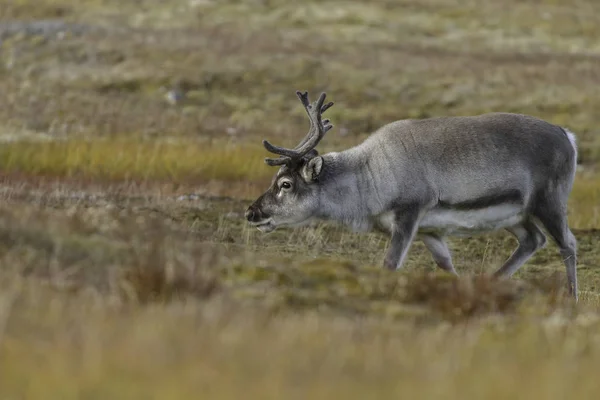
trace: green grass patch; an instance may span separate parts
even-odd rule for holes
[[[272,176],[274,170],[265,165],[263,160],[267,153],[259,146],[212,142],[208,143],[192,142],[136,141],[137,140],[81,140],[42,142],[29,141],[6,143],[0,146],[0,169],[7,173],[19,173],[35,175],[90,179],[133,180],[167,180],[179,182],[210,180],[236,181],[263,181]]]

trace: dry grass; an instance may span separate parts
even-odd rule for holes
[[[199,392],[211,398],[308,398],[327,399],[337,395],[354,400],[369,397],[408,396],[422,398],[530,398],[561,399],[568,396],[593,397],[598,390],[594,370],[598,362],[598,317],[582,313],[573,317],[556,314],[545,317],[523,317],[511,322],[481,321],[465,325],[433,324],[395,324],[385,320],[359,319],[310,313],[281,316],[218,301],[123,309],[88,294],[66,296],[49,292],[47,288],[26,280],[21,282],[9,306],[3,294],[2,315],[10,318],[10,328],[5,332],[1,346],[0,370],[5,380],[0,392],[4,397],[62,399],[87,397],[180,399],[197,397]],[[3,284],[13,287],[18,283],[11,279]]]
[[[304,397],[316,398],[409,395],[414,397],[487,398],[523,397],[564,398],[564,394],[586,396],[597,391],[593,369],[599,361],[598,334],[600,306],[597,295],[586,294],[600,277],[597,270],[587,270],[587,261],[599,255],[582,254],[582,300],[576,307],[564,295],[564,281],[541,271],[518,280],[495,281],[484,275],[457,278],[424,272],[432,262],[417,249],[404,273],[391,274],[379,268],[353,262],[316,260],[272,239],[261,253],[237,250],[236,243],[216,242],[214,231],[198,229],[191,235],[182,220],[166,221],[162,216],[169,204],[127,208],[86,205],[44,210],[21,204],[1,207],[0,231],[3,237],[0,253],[0,372],[4,379],[0,391],[2,397],[61,399],[88,397],[135,398],[194,398],[200,392],[212,398],[259,398]],[[366,244],[363,236],[355,235],[333,247],[339,252],[357,243]],[[477,254],[467,254],[469,264],[458,267],[464,272],[477,270]],[[579,235],[584,248],[593,235]],[[279,252],[293,253],[294,261],[283,259]],[[207,210],[202,219],[211,220]]]

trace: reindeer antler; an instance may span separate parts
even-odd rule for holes
[[[335,103],[331,102],[323,104],[327,93],[322,93],[317,101],[310,104],[308,97],[308,92],[303,92],[297,91],[296,94],[301,101],[306,111],[310,121],[310,128],[308,133],[298,145],[293,149],[289,149],[273,145],[266,140],[263,140],[264,147],[270,152],[280,155],[278,159],[266,158],[265,161],[269,166],[275,166],[294,163],[299,161],[307,155],[317,155],[315,148],[324,136],[333,126],[329,123],[329,119],[321,120],[321,115]]]

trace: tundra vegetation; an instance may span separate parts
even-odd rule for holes
[[[199,398],[367,398],[399,395],[416,398],[592,398],[600,392],[597,373],[600,362],[600,193],[600,2],[575,0],[568,5],[553,0],[395,1],[234,1],[0,0],[0,377],[0,397],[58,399],[92,398],[163,399]],[[268,185],[274,170],[262,161],[268,154],[260,144],[264,137],[289,148],[307,131],[306,115],[293,91],[327,92],[336,105],[326,112],[334,126],[318,149],[323,153],[356,145],[377,128],[396,119],[504,111],[531,114],[577,133],[580,163],[568,207],[569,224],[578,242],[579,304],[573,304],[566,291],[564,267],[551,240],[509,280],[491,281],[487,274],[496,270],[516,247],[516,240],[506,233],[448,240],[459,278],[438,271],[422,243],[414,243],[400,272],[380,268],[389,240],[380,234],[354,234],[336,225],[322,224],[264,235],[246,224],[243,211]]]

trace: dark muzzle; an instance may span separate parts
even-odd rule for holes
[[[259,222],[265,219],[265,216],[259,208],[254,205],[252,205],[246,210],[245,215],[246,219],[250,222]]]

